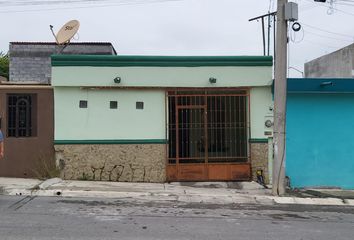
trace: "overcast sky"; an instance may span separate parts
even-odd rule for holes
[[[81,24],[78,34],[73,41],[92,42],[98,41],[111,42],[119,54],[124,55],[263,55],[261,28],[261,22],[249,22],[248,19],[276,10],[276,0],[106,0],[46,0],[14,0],[8,1],[0,0],[0,17],[1,21],[0,42],[0,51],[7,51],[10,41],[54,41],[48,25],[53,25],[56,32],[66,22],[73,19],[79,20]],[[312,0],[297,0],[299,7],[299,21],[302,25],[302,31],[295,33],[290,30],[291,40],[289,46],[290,66],[303,71],[303,63],[353,43],[354,39],[354,0],[336,0],[332,10],[329,3],[324,4],[316,3]],[[289,72],[291,77],[301,77],[301,73],[291,68]]]

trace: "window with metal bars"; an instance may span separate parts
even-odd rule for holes
[[[36,135],[36,108],[35,110],[36,102],[36,94],[8,94],[7,99],[8,112],[7,116],[7,137],[32,137]]]

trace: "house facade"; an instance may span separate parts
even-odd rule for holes
[[[9,80],[12,82],[28,82],[44,84],[51,84],[51,55],[56,54],[64,54],[68,55],[72,54],[109,55],[116,55],[116,51],[110,42],[74,42],[67,45],[59,45],[54,42],[10,42],[9,47],[9,66],[10,70],[9,75]]]
[[[354,79],[350,78],[345,79],[341,78],[302,78],[300,79],[288,79],[287,114],[286,130],[287,134],[286,165],[286,174],[289,178],[291,187],[295,188],[310,187],[337,187],[347,189],[354,189],[354,164],[353,160],[354,152]]]
[[[338,50],[315,59],[308,62],[304,64],[305,76],[307,78],[354,78],[354,44],[351,44]]]
[[[55,126],[54,140],[57,164],[61,167],[62,177],[68,179],[81,179],[146,182],[228,180],[249,180],[255,176],[255,171],[261,168],[268,180],[269,147],[268,142],[273,130],[265,126],[265,120],[271,118],[272,102],[271,86],[272,78],[272,57],[231,56],[227,57],[177,57],[145,56],[74,56],[57,55],[52,57],[52,85],[54,90]]]
[[[9,84],[0,84],[0,128],[5,136],[4,143],[5,148],[4,157],[0,162],[0,176],[5,177],[41,177],[50,165],[55,167],[53,142],[54,134],[54,127],[53,90],[50,86],[40,85],[29,85],[23,84],[19,85]]]
[[[51,176],[44,176],[55,168],[54,149],[53,145],[54,137],[54,113],[53,90],[50,85],[51,81],[51,55],[56,53],[75,54],[116,54],[113,46],[109,43],[72,43],[66,46],[59,46],[55,43],[51,42],[11,42],[9,48],[9,54],[10,72],[9,81],[2,81],[0,78],[0,128],[5,136],[4,144],[6,149],[4,157],[0,162],[0,176],[9,177],[35,177],[39,178]]]

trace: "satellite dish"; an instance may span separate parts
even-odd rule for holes
[[[72,20],[68,22],[57,32],[56,39],[57,44],[63,44],[68,43],[77,32],[79,28],[80,24],[78,20]]]

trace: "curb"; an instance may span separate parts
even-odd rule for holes
[[[315,205],[326,206],[324,205],[333,206],[354,206],[354,199],[326,198],[310,198],[288,197],[280,197],[259,195],[241,194],[243,193],[235,194],[229,194],[213,196],[214,195],[184,194],[178,193],[176,194],[167,192],[165,193],[161,192],[157,193],[151,192],[128,192],[106,191],[86,191],[78,190],[56,189],[37,189],[33,190],[27,189],[8,189],[4,188],[3,195],[18,196],[32,196],[55,197],[71,197],[94,198],[130,198],[142,201],[175,201],[187,203],[226,204],[232,204],[236,203],[241,204],[249,204],[272,205],[276,204],[287,205]]]

